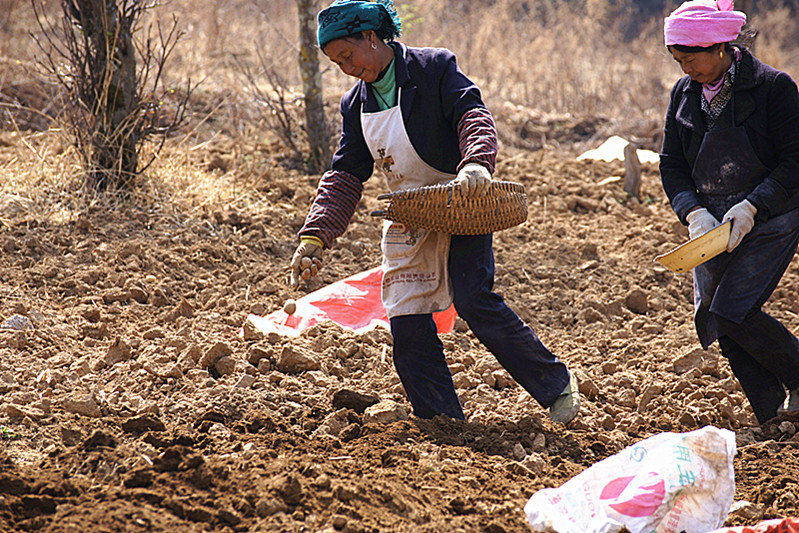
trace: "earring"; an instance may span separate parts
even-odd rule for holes
[[[375,42],[371,42],[371,48],[373,49],[377,49],[377,46]]]
[[[720,54],[720,58],[723,59],[724,55],[723,51],[721,51]]]

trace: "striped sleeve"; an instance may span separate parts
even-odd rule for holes
[[[315,198],[303,226],[299,232],[298,236],[309,235],[316,236],[322,240],[326,248],[332,247],[334,241],[344,233],[362,196],[363,190],[363,183],[356,177],[346,172],[337,170],[327,170],[320,179]]]
[[[485,107],[475,107],[464,113],[458,124],[459,147],[462,159],[457,168],[459,171],[466,163],[473,162],[482,164],[493,174],[495,168],[498,149],[498,144],[496,128],[490,112]]]

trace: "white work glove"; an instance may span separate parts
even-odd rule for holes
[[[719,222],[706,208],[702,207],[687,214],[686,219],[688,222],[689,238],[692,239],[710,230],[719,225]]]
[[[290,281],[291,288],[297,288],[301,280],[308,280],[312,277],[316,276],[322,267],[322,254],[323,250],[322,241],[316,237],[308,236],[303,236],[292,258],[290,265],[291,270]]]
[[[456,178],[451,181],[452,184],[459,185],[464,195],[468,197],[485,195],[491,183],[491,175],[487,168],[480,164],[471,162],[464,165],[458,173]]]
[[[727,246],[727,251],[732,252],[740,243],[746,234],[750,232],[754,225],[754,218],[757,212],[757,208],[747,200],[745,199],[734,205],[724,214],[722,222],[726,222],[728,220],[732,220],[732,226],[729,240]]]

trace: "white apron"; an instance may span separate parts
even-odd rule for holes
[[[449,234],[414,228],[393,221],[384,221],[382,247],[384,275],[382,285],[382,299],[389,318],[405,315],[433,313],[447,309],[453,301],[452,288],[449,280],[447,267],[450,239]],[[423,161],[413,147],[405,129],[400,108],[401,87],[397,93],[397,105],[386,110],[373,113],[364,113],[361,106],[361,120],[364,137],[378,170],[385,176],[388,187],[392,192],[411,188],[448,182],[457,176],[434,169]]]

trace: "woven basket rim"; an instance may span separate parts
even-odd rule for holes
[[[449,182],[444,183],[429,185],[399,190],[381,194],[377,196],[377,200],[382,200],[391,199],[400,196],[416,193],[421,193],[427,191],[437,191],[446,190],[459,191],[462,185]],[[524,187],[521,183],[499,180],[492,180],[489,192],[500,190],[505,187],[512,188],[518,188],[518,191],[509,191],[525,194]]]
[[[442,184],[424,186],[396,191],[379,195],[378,199],[387,201],[385,209],[372,212],[372,216],[380,216],[385,219],[406,224],[413,227],[455,234],[466,234],[470,235],[491,233],[523,223],[527,218],[526,196],[523,185],[515,182],[494,180],[485,196],[468,196],[460,194],[461,186],[447,182]]]

